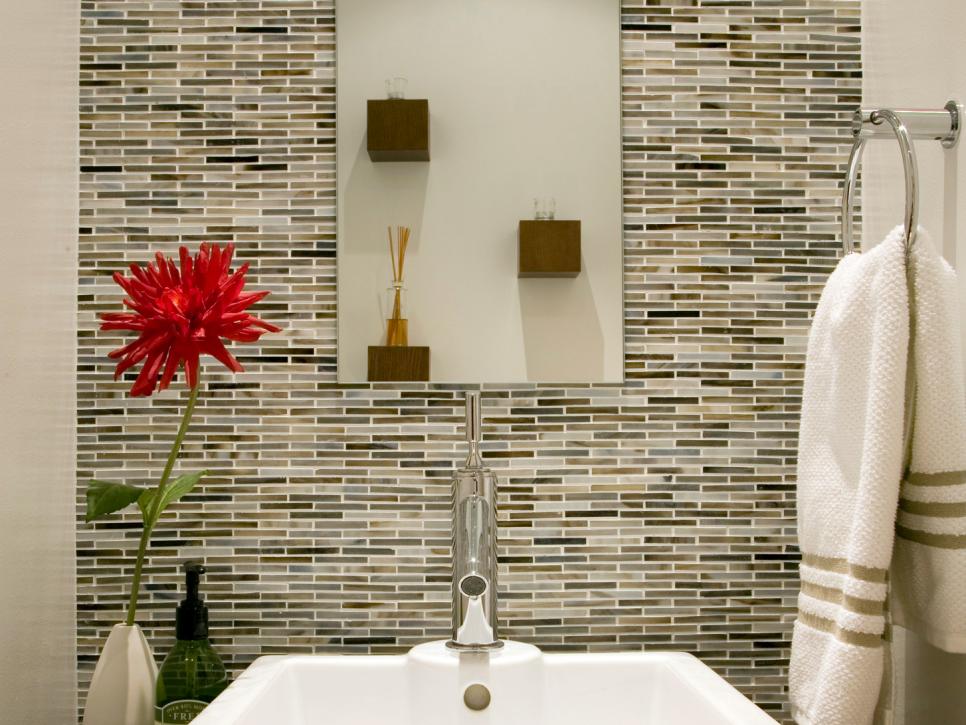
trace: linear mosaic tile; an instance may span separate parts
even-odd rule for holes
[[[449,480],[462,452],[460,386],[335,384],[335,20],[332,0],[82,0],[81,198],[78,376],[78,644],[82,703],[100,645],[123,611],[139,530],[133,513],[93,526],[83,524],[83,484],[92,476],[140,483],[157,478],[185,396],[179,389],[147,401],[124,397],[129,381],[114,382],[106,354],[120,339],[96,332],[96,314],[121,302],[109,275],[157,250],[208,240],[235,240],[255,286],[273,291],[259,311],[286,331],[239,353],[249,372],[232,379],[212,366],[180,467],[212,469],[211,478],[172,509],[152,540],[140,617],[159,655],[171,645],[181,560],[205,557],[214,640],[235,674],[259,655],[284,652],[396,652],[447,633],[449,613]],[[502,619],[505,635],[551,650],[681,649],[695,653],[779,719],[788,722],[786,670],[798,583],[794,492],[797,422],[808,321],[837,253],[837,186],[849,144],[848,113],[861,99],[859,0],[625,0],[622,15],[623,75],[626,382],[623,386],[507,385],[484,388],[486,457],[504,479],[500,492]]]

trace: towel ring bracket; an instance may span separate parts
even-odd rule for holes
[[[919,204],[919,185],[918,166],[913,139],[938,140],[945,149],[952,149],[958,144],[962,122],[962,105],[951,99],[941,111],[918,110],[866,109],[857,110],[853,116],[852,127],[854,142],[848,159],[846,176],[843,186],[842,211],[842,230],[843,248],[846,255],[854,250],[852,220],[854,213],[854,191],[857,181],[859,165],[866,140],[873,138],[894,136],[899,144],[905,180],[905,211],[904,215],[905,237],[904,243],[907,253],[915,241],[918,226]]]

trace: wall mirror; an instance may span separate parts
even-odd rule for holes
[[[338,369],[340,381],[417,380],[472,383],[555,382],[618,382],[623,380],[622,215],[620,100],[620,12],[618,0],[340,0],[337,4]]]

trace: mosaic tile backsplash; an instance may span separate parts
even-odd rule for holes
[[[83,0],[80,68],[81,206],[78,376],[78,634],[81,702],[100,646],[123,613],[140,525],[133,512],[93,526],[83,524],[83,485],[92,477],[141,483],[157,479],[186,395],[182,386],[152,400],[126,398],[130,380],[114,382],[107,354],[121,339],[96,331],[96,315],[121,303],[110,274],[161,249],[231,238],[252,267],[252,286],[273,291],[257,311],[286,330],[253,347],[235,347],[248,372],[233,378],[209,365],[199,411],[187,440],[181,470],[212,469],[205,483],[171,509],[153,538],[139,617],[160,656],[170,647],[184,559],[204,557],[215,644],[236,674],[258,655],[288,652],[401,652],[423,640],[446,637],[449,619],[449,479],[461,458],[461,388],[449,385],[335,384],[335,20],[332,0]],[[485,387],[485,457],[503,478],[499,503],[503,635],[556,651],[668,649],[692,651],[780,720],[787,722],[786,670],[797,587],[794,474],[802,369],[809,317],[837,255],[837,186],[849,144],[848,115],[861,99],[859,0],[626,0],[622,9],[626,383],[622,386],[513,385]]]

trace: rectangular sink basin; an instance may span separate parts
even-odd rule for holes
[[[776,722],[695,657],[682,653],[544,654],[531,645],[508,641],[502,649],[483,654],[451,651],[441,641],[417,646],[404,656],[269,656],[258,659],[194,721],[195,725],[694,725],[772,725]]]

